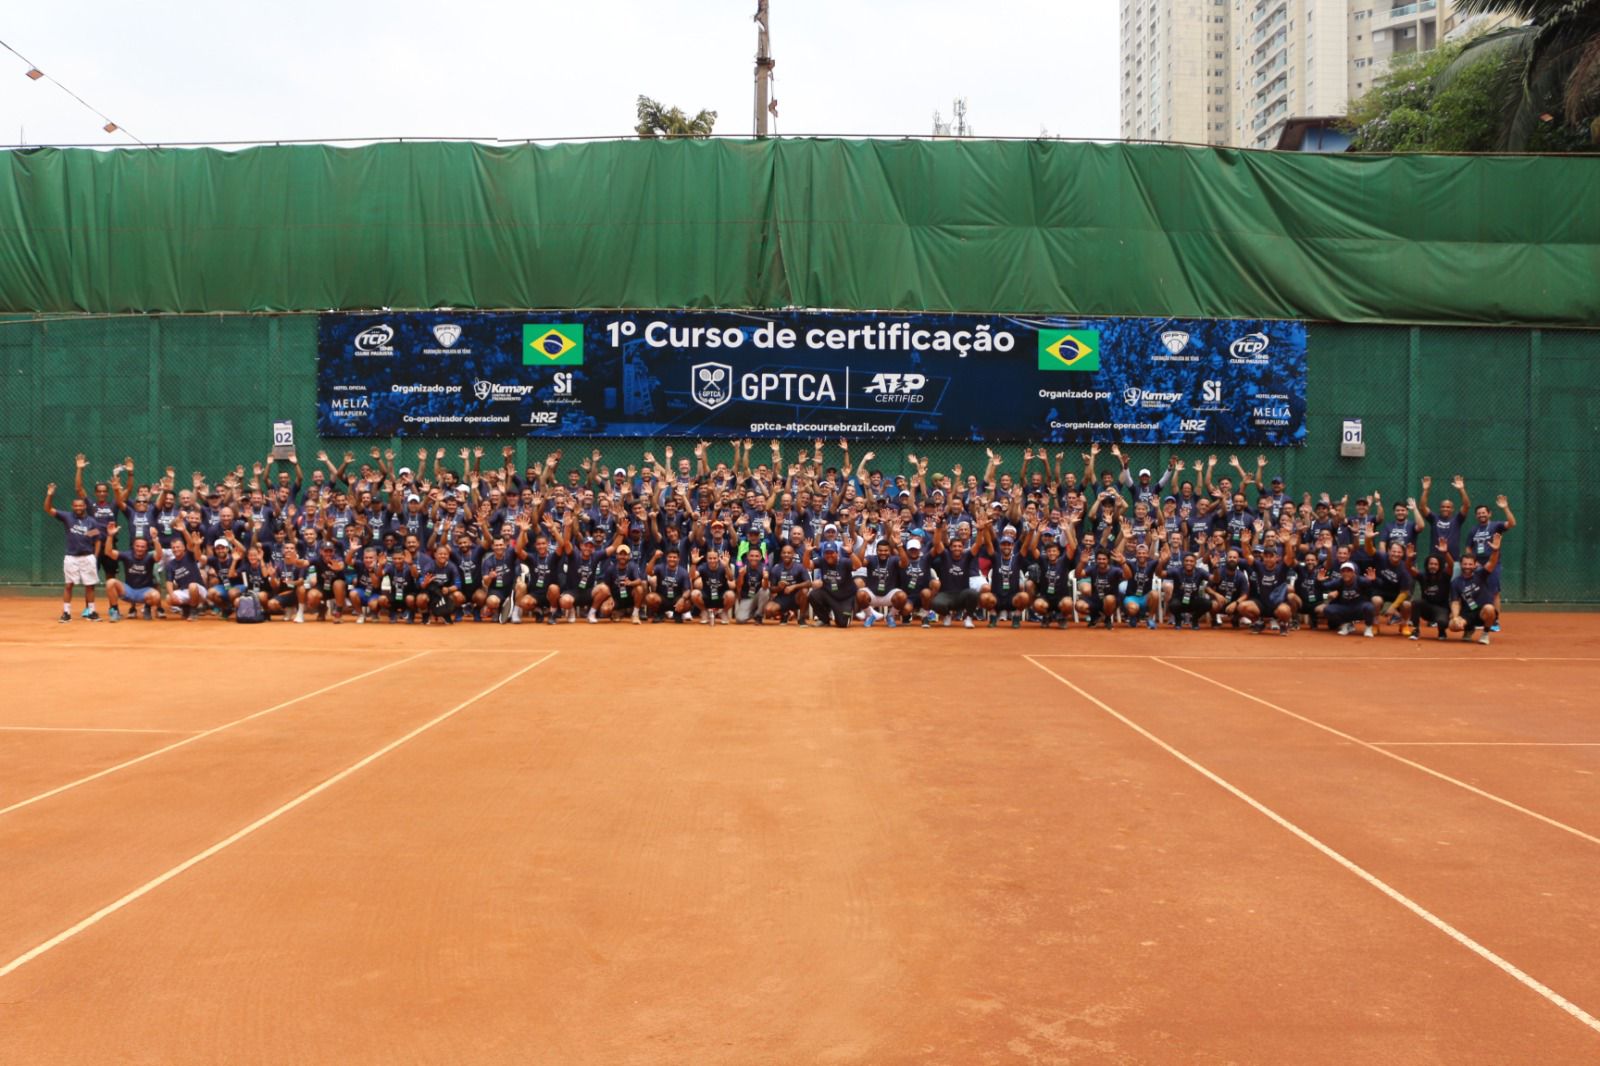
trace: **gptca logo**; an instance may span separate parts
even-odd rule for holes
[[[714,410],[729,402],[732,390],[732,369],[730,365],[718,363],[702,363],[691,366],[691,395],[697,404],[709,410]]]

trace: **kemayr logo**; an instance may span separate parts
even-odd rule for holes
[[[1158,392],[1137,388],[1128,388],[1123,391],[1123,401],[1126,406],[1137,408],[1163,410],[1168,409],[1182,398],[1182,392]]]
[[[1053,371],[1098,371],[1100,367],[1100,334],[1098,330],[1087,329],[1073,330],[1047,330],[1039,330],[1038,343],[1038,369]]]
[[[926,402],[921,390],[926,386],[926,375],[905,373],[878,373],[873,375],[870,383],[865,387],[864,392],[872,396],[875,403],[884,404],[921,404]]]
[[[394,329],[386,323],[359,332],[354,339],[354,348],[356,356],[393,356],[396,352],[390,344],[394,335]]]
[[[1230,362],[1260,365],[1270,361],[1267,352],[1271,340],[1266,334],[1258,332],[1234,340],[1229,346]]]
[[[525,396],[532,394],[539,386],[527,384],[504,385],[481,379],[476,379],[473,384],[473,393],[479,401],[502,402],[516,402]]]
[[[558,323],[554,324],[525,324],[523,330],[522,365],[584,365],[584,346],[583,325]]]

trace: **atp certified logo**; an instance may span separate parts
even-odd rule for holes
[[[1160,341],[1169,354],[1178,355],[1186,349],[1191,339],[1189,333],[1179,330],[1167,330],[1160,335]]]
[[[728,402],[732,394],[732,366],[720,363],[700,363],[691,367],[692,386],[691,395],[697,404],[709,410],[715,410]]]
[[[394,356],[394,348],[390,345],[394,335],[394,329],[386,323],[359,332],[354,339],[355,354],[359,356]]]
[[[434,326],[432,332],[439,344],[446,349],[453,348],[462,334],[462,328],[458,325],[450,323],[442,323]]]

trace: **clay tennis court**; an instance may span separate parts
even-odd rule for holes
[[[1572,1063],[1600,1061],[1600,618],[1514,613],[1494,646],[1205,632],[811,631],[683,626],[437,627],[55,622],[48,599],[0,600],[0,664],[8,681],[0,735],[0,1063],[63,1063]]]

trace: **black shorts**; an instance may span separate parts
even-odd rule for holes
[[[563,590],[563,595],[568,595],[573,597],[575,607],[587,608],[593,603],[593,590],[588,588],[582,589],[569,589]]]

